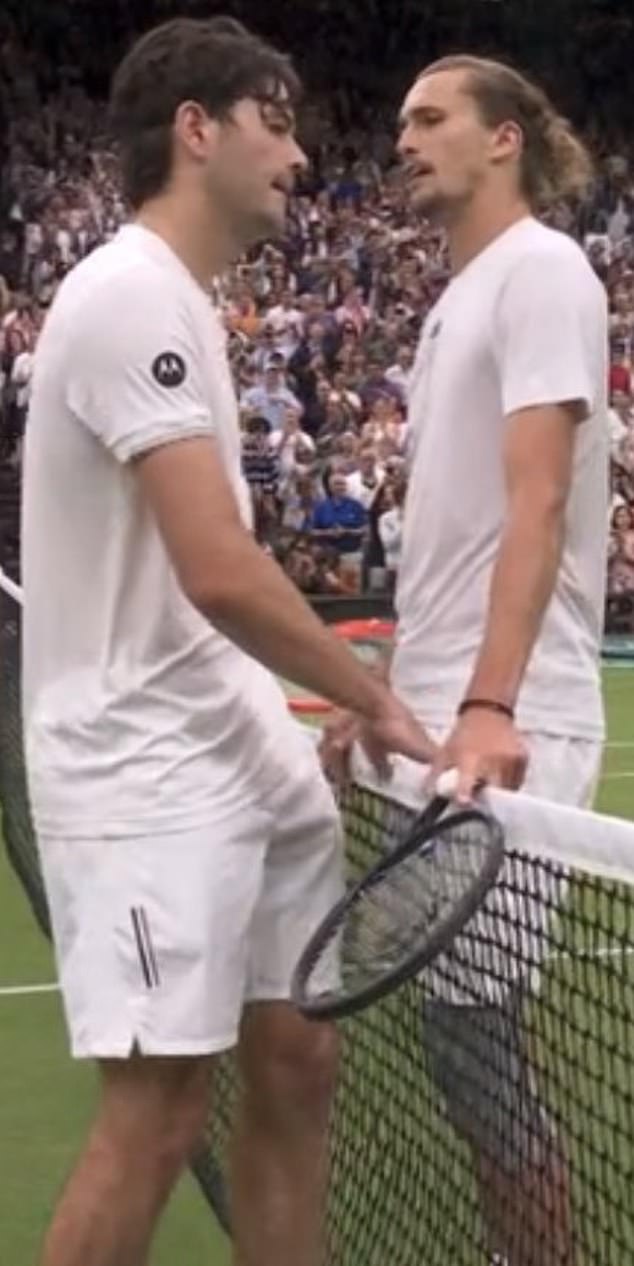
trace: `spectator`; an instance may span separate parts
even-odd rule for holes
[[[385,374],[386,381],[398,389],[402,400],[406,401],[409,381],[414,361],[414,353],[411,345],[406,343],[399,346],[396,361],[387,370]]]
[[[366,416],[371,414],[377,400],[395,401],[400,405],[402,401],[402,394],[400,388],[392,382],[388,381],[380,362],[373,360],[367,365],[367,373],[360,393],[363,409]]]
[[[279,459],[270,446],[268,419],[256,415],[246,419],[242,439],[242,466],[244,475],[252,493],[276,495],[279,481]]]
[[[305,535],[311,531],[314,513],[318,498],[316,492],[314,475],[310,469],[298,465],[287,483],[282,505],[281,522],[284,529],[288,529]]]
[[[316,504],[311,525],[312,536],[318,541],[335,548],[342,564],[342,572],[355,590],[359,589],[363,543],[367,526],[367,513],[362,504],[348,495],[346,476],[339,472],[332,474],[330,485],[330,494]]]
[[[282,293],[279,303],[272,307],[267,308],[264,314],[266,329],[272,333],[275,348],[283,355],[285,362],[289,360],[298,348],[303,333],[304,319],[300,310],[296,305],[295,296],[292,290],[286,288]]]
[[[263,381],[245,392],[240,403],[244,410],[266,420],[271,430],[279,430],[283,428],[288,408],[302,412],[301,404],[286,383],[284,373],[284,357],[274,352],[264,373]]]
[[[630,397],[632,393],[631,351],[626,342],[620,339],[612,343],[610,374],[610,394],[619,393]]]
[[[269,439],[271,452],[277,456],[280,476],[279,494],[283,502],[287,498],[291,481],[294,475],[312,464],[316,451],[315,444],[310,435],[301,429],[299,409],[289,407],[286,412],[284,424],[281,429],[271,432]]]
[[[368,511],[384,479],[384,471],[377,461],[375,448],[370,444],[360,448],[358,469],[349,474],[346,481],[347,495],[361,504]]]
[[[378,518],[378,531],[383,547],[386,572],[387,587],[390,592],[394,591],[400,562],[402,543],[403,509],[405,490],[403,483],[387,483],[384,490],[383,501],[383,508]]]

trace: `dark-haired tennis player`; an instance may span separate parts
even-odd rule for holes
[[[251,536],[247,493],[241,477],[238,419],[221,326],[205,288],[249,243],[283,231],[287,199],[305,159],[294,138],[295,76],[287,60],[232,21],[176,21],[148,33],[125,58],[113,83],[113,114],[134,221],[72,273],[58,293],[39,345],[26,451],[24,522],[24,708],[29,781],[73,1053],[99,1061],[102,1097],[90,1137],[60,1203],[44,1247],[42,1266],[144,1266],[157,1219],[206,1122],[212,1056],[238,1043],[246,1091],[235,1145],[232,1214],[238,1266],[316,1266],[321,1260],[319,1225],[326,1165],[326,1128],[336,1063],[334,1032],[308,1026],[287,1002],[292,970],[306,939],[341,891],[340,853],[335,805],[311,744],[290,717],[272,669],[353,709],[369,723],[378,753],[394,749],[425,760],[431,745],[405,708],[329,634]]]
[[[456,56],[431,66],[415,81],[402,107],[399,149],[414,209],[447,232],[453,280],[424,324],[410,389],[411,466],[397,598],[398,628],[390,679],[395,689],[443,744],[438,764],[459,767],[462,796],[469,798],[479,778],[515,788],[523,781],[528,757],[527,791],[572,804],[587,806],[596,786],[604,731],[599,666],[604,610],[608,473],[606,297],[577,243],[540,223],[540,213],[559,200],[582,192],[590,172],[589,159],[578,140],[541,91],[503,64]],[[495,980],[481,1005],[452,1006],[451,999],[426,1008],[424,1035],[434,1074],[444,1092],[451,1120],[472,1147],[493,1259],[512,1266],[571,1266],[574,1260],[567,1166],[541,1101],[521,1042],[516,1005],[496,1006]],[[531,917],[539,934],[539,903],[507,897],[507,922],[528,935]],[[343,717],[326,743],[325,760],[335,771],[351,734]]]

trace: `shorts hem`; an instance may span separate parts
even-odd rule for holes
[[[219,1054],[236,1047],[238,1040],[238,1033],[236,1029],[230,1035],[204,1040],[163,1040],[134,1035],[124,1043],[119,1041],[107,1042],[76,1043],[71,1041],[71,1054],[75,1060],[93,1059],[99,1060],[112,1059],[124,1060],[130,1059],[135,1051],[145,1058],[172,1057],[192,1057]]]
[[[282,987],[280,986],[276,987],[260,986],[250,987],[244,999],[245,1006],[252,1003],[281,1002],[291,1002],[291,992],[290,985]]]

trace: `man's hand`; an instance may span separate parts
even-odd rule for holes
[[[339,711],[326,723],[319,747],[323,768],[330,779],[338,785],[344,785],[349,777],[349,764],[351,751],[355,741],[360,743],[380,777],[386,779],[390,776],[389,754],[400,754],[426,765],[433,764],[438,754],[436,747],[423,728],[403,704],[391,694],[387,694],[385,707],[372,723],[364,722],[351,712]]]
[[[351,751],[354,744],[359,739],[362,726],[356,715],[348,711],[338,710],[328,720],[323,729],[318,749],[323,769],[330,781],[337,786],[344,786],[349,778],[349,764]]]
[[[504,715],[473,708],[458,720],[448,740],[439,752],[433,768],[432,779],[436,778],[445,768],[457,769],[459,777],[456,798],[460,803],[470,803],[479,784],[484,783],[515,790],[521,786],[525,776],[528,760],[527,749],[513,721]]]

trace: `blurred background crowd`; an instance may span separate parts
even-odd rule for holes
[[[407,58],[371,52],[371,13],[382,1],[360,0],[356,26],[325,0],[307,6],[316,28],[293,43],[300,5],[274,7],[303,73],[308,59],[309,102],[301,126],[312,167],[293,200],[285,241],[263,245],[218,282],[209,300],[221,308],[240,408],[244,471],[251,490],[257,536],[308,595],[391,592],[398,572],[408,447],[407,388],[422,321],[449,280],[443,237],[407,213],[394,156],[394,123],[398,97],[408,82]],[[60,280],[81,258],[115,233],[126,216],[104,118],[105,66],[138,27],[165,16],[169,5],[108,5],[108,22],[92,7],[93,32],[86,42],[87,5],[51,5],[45,27],[28,25],[28,4],[4,9],[0,22],[0,74],[3,154],[0,217],[0,564],[16,574],[21,451],[37,337]],[[621,129],[613,79],[600,95],[606,65],[595,56],[600,32],[606,59],[616,56],[615,3],[608,14],[597,1],[586,8],[602,19],[589,33],[587,65],[575,45],[576,79],[568,51],[550,82],[536,25],[533,55],[516,58],[546,80],[561,105],[579,116],[599,162],[592,203],[555,208],[554,224],[578,238],[607,288],[610,302],[612,502],[609,574],[609,613],[612,626],[631,627],[634,607],[634,156]],[[499,52],[490,24],[508,21],[506,6],[481,0],[469,10],[455,0],[451,40],[436,13],[416,48],[416,64],[456,46]],[[412,25],[434,6],[404,3],[395,28],[397,37],[411,44]],[[245,2],[221,6],[273,36]],[[216,5],[180,4],[178,12],[212,13]],[[335,81],[324,68],[326,61],[346,69]],[[501,32],[497,41],[513,57],[513,40]],[[478,9],[483,26],[467,26]],[[632,18],[626,29],[633,53]]]

